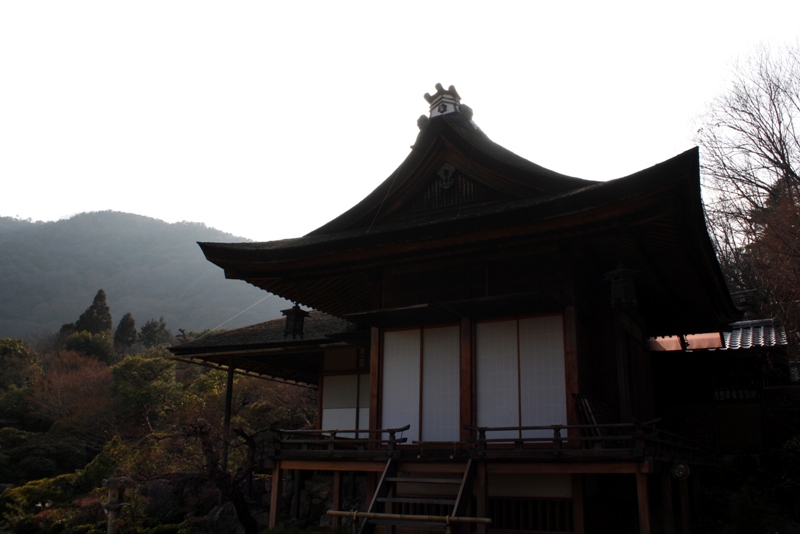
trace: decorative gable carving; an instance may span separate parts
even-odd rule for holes
[[[504,195],[471,178],[448,163],[444,163],[429,179],[424,189],[412,199],[407,208],[403,211],[403,215],[410,216],[424,214],[429,212],[464,207],[470,205],[489,203],[505,199]]]

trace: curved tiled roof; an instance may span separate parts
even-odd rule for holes
[[[786,333],[783,325],[779,324],[773,319],[763,319],[759,320],[754,320],[737,322],[731,324],[732,332],[722,332],[725,347],[718,350],[730,350],[749,349],[755,347],[766,347],[783,346],[788,344]]]
[[[741,316],[732,303],[706,229],[699,182],[699,158],[697,148],[628,176],[602,183],[563,175],[532,163],[491,141],[471,120],[471,112],[463,105],[459,111],[419,121],[422,129],[410,153],[399,167],[370,194],[340,216],[303,237],[264,243],[199,243],[207,259],[224,269],[226,277],[245,281],[298,304],[343,317],[381,308],[381,272],[453,258],[478,264],[488,253],[518,251],[530,255],[556,248],[583,263],[587,275],[597,278],[621,262],[642,273],[636,280],[640,306],[648,316],[649,335],[667,335],[688,331],[718,331]]]

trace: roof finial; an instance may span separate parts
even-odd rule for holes
[[[433,118],[437,116],[457,112],[460,110],[460,96],[452,84],[446,91],[441,84],[437,83],[435,87],[437,91],[432,97],[428,92],[423,96],[430,105],[430,117]]]

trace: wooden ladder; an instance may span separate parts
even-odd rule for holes
[[[372,534],[376,525],[384,525],[387,534],[394,534],[396,527],[404,527],[434,529],[440,527],[448,532],[462,524],[457,518],[464,518],[472,495],[472,489],[475,478],[475,469],[471,459],[466,463],[463,473],[460,477],[441,478],[398,476],[397,461],[390,458],[387,462],[371,502],[359,529],[359,534]],[[397,496],[397,484],[412,484],[422,489],[418,492],[421,496],[427,493],[432,496],[408,497]],[[455,497],[439,496],[434,488],[443,486],[458,487]],[[414,511],[429,510],[434,507],[439,513],[428,514],[420,513],[396,513],[397,508]]]

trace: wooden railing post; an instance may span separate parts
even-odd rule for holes
[[[561,454],[562,443],[562,439],[561,432],[562,426],[556,424],[553,428],[554,433],[553,444],[553,453],[555,457]]]
[[[641,424],[637,423],[635,426],[635,430],[633,434],[634,442],[634,448],[633,452],[635,456],[640,456],[644,455],[645,451],[645,447],[644,430]]]

